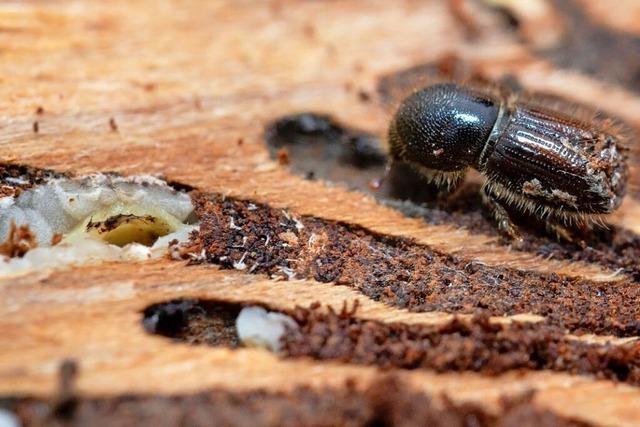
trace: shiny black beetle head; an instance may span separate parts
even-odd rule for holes
[[[460,85],[449,83],[430,86],[413,93],[402,102],[393,119],[389,131],[389,140],[391,156],[395,159],[437,171],[448,172],[461,171],[476,164],[497,119],[500,105],[498,100]]]

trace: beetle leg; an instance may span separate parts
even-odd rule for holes
[[[587,246],[584,240],[578,237],[568,228],[556,222],[548,221],[546,224],[547,232],[556,236],[558,240],[564,241],[570,243],[574,243],[584,248]]]
[[[491,211],[500,231],[515,240],[522,241],[522,237],[517,227],[513,223],[502,201],[501,201],[491,192],[486,185],[482,190],[483,203],[492,210]]]
[[[569,242],[573,242],[574,240],[572,235],[567,228],[557,223],[547,222],[546,225],[547,232],[556,236],[558,240],[563,240]]]

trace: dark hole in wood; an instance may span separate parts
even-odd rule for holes
[[[171,338],[177,341],[182,341],[192,344],[206,344],[216,346],[237,347],[239,343],[235,325],[235,321],[242,307],[240,304],[235,304],[210,301],[202,301],[187,299],[181,299],[153,305],[145,309],[143,315],[143,325],[147,332]]]

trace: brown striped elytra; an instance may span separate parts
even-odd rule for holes
[[[567,227],[580,226],[588,227],[619,207],[625,193],[628,174],[625,138],[611,119],[575,108],[559,108],[562,103],[551,104],[534,95],[522,96],[489,89],[479,89],[452,83],[431,85],[413,93],[402,102],[391,122],[389,133],[390,154],[393,159],[412,164],[428,180],[450,190],[460,183],[468,168],[475,168],[487,179],[483,187],[483,198],[491,210],[501,231],[516,238],[520,235],[510,217],[510,212],[518,211],[544,220],[551,231],[564,238],[571,239],[571,234]]]

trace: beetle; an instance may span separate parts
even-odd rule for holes
[[[391,159],[414,166],[426,180],[435,183],[442,190],[450,192],[462,181],[469,167],[478,170],[486,179],[482,189],[483,200],[490,209],[500,231],[516,239],[522,239],[509,214],[515,211],[541,218],[558,237],[573,240],[569,228],[579,226],[588,228],[619,207],[626,191],[628,175],[626,139],[611,119],[574,108],[574,115],[533,96],[528,97],[503,90],[462,85],[455,83],[439,83],[417,90],[402,101],[390,123],[388,138]]]

